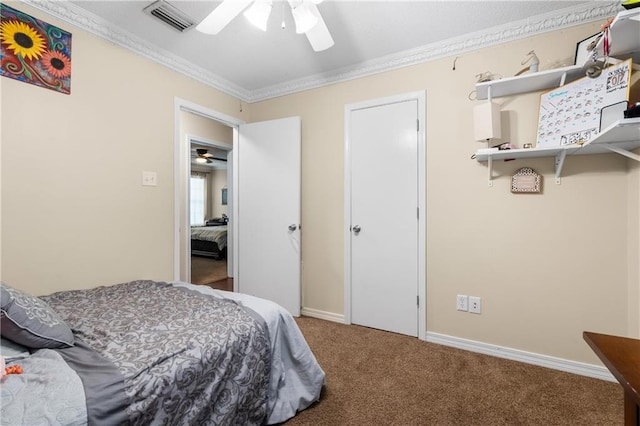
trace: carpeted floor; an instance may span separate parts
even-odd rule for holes
[[[215,260],[210,258],[195,256],[191,256],[191,282],[195,284],[209,284],[227,278],[227,260]]]
[[[326,373],[326,383],[320,401],[287,422],[286,426],[305,425],[570,425],[623,425],[623,391],[618,384],[447,347],[396,334],[353,325],[344,325],[312,318],[302,317],[296,319],[313,352]]]

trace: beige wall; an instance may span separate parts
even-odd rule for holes
[[[228,210],[227,209],[228,205],[222,205],[222,201],[221,194],[222,188],[227,188],[227,170],[222,170],[218,169],[211,172],[211,189],[212,213],[212,217],[220,218],[223,214],[227,214]]]
[[[487,186],[487,166],[468,158],[481,144],[474,142],[471,121],[473,102],[468,100],[477,74],[487,71],[508,76],[516,73],[525,54],[535,48],[543,69],[553,63],[571,61],[576,42],[599,30],[599,24],[591,24],[461,55],[452,71],[453,57],[254,104],[238,112],[239,101],[23,5],[17,8],[73,32],[73,63],[72,94],[68,96],[4,78],[0,79],[2,94],[2,280],[35,294],[110,284],[139,278],[169,279],[173,278],[174,176],[174,100],[176,96],[249,122],[295,115],[302,116],[303,306],[342,315],[344,287],[343,155],[344,109],[345,104],[417,90],[427,90],[427,327],[429,331],[578,361],[597,362],[581,336],[583,330],[637,336],[640,326],[638,225],[640,174],[637,165],[617,155],[567,157],[561,186],[554,183],[552,158],[497,163],[493,189]],[[536,130],[539,93],[498,100],[506,116],[505,139],[519,146],[532,141]],[[514,195],[509,192],[510,175],[520,167],[531,166],[545,176],[543,195]],[[483,313],[479,316],[455,311],[455,295],[459,293],[483,297]],[[144,169],[158,172],[158,187],[140,186]]]
[[[590,24],[461,55],[452,71],[453,57],[258,103],[251,106],[253,121],[293,115],[302,116],[302,147],[303,299],[303,307],[342,315],[344,292],[343,208],[344,108],[346,104],[418,90],[426,90],[427,242],[427,331],[590,363],[597,360],[581,337],[584,330],[625,335],[637,335],[638,289],[638,229],[630,230],[638,221],[638,206],[628,204],[634,190],[637,195],[638,171],[630,176],[626,159],[618,155],[576,156],[566,159],[561,186],[555,184],[553,158],[500,162],[494,165],[494,187],[487,187],[487,166],[470,159],[472,152],[487,145],[473,142],[472,109],[475,104],[467,98],[474,89],[475,75],[487,71],[504,76],[514,75],[521,68],[520,61],[533,48],[541,60],[541,69],[560,63],[571,63],[577,42],[598,31],[600,24]],[[519,146],[535,141],[540,93],[497,99],[502,104],[504,140]],[[520,167],[530,166],[545,176],[543,195],[510,194],[510,176]],[[482,296],[482,316],[455,311],[455,294]]]
[[[91,287],[144,278],[166,280],[173,279],[174,225],[174,98],[179,97],[231,116],[248,121],[248,113],[239,113],[239,101],[43,13],[20,3],[11,6],[72,32],[73,36],[71,96],[2,77],[0,81],[2,88],[2,280],[34,294],[43,294],[66,289]],[[158,186],[142,187],[142,171],[157,171]]]

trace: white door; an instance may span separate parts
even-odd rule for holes
[[[238,171],[236,216],[239,224],[237,239],[238,249],[238,274],[235,278],[238,291],[274,301],[284,307],[294,316],[300,316],[300,147],[301,121],[299,116],[263,122],[239,125],[239,141],[237,151]]]
[[[349,117],[348,137],[351,177],[350,235],[351,241],[351,319],[353,323],[418,337],[418,283],[419,268],[418,183],[419,170],[418,99],[404,101],[352,110]]]

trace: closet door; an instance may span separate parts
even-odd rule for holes
[[[350,212],[350,252],[351,312],[352,323],[418,337],[419,234],[418,199],[418,100],[412,99],[353,110],[349,116],[348,138],[350,162]]]

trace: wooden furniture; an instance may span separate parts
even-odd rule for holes
[[[626,426],[640,426],[640,340],[584,331],[583,336],[584,339],[620,383],[624,390],[624,417]]]

